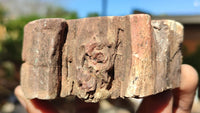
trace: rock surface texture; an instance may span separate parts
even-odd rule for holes
[[[24,29],[24,37],[22,58],[26,62],[22,65],[21,72],[21,83],[24,93],[27,98],[52,99],[59,97],[65,97],[71,95],[75,95],[83,99],[88,102],[97,102],[102,99],[109,98],[115,99],[119,97],[142,97],[158,93],[165,90],[178,87],[180,82],[180,68],[182,61],[181,48],[181,44],[183,40],[183,27],[180,23],[170,20],[151,20],[150,15],[141,14],[136,15],[88,18],[71,20],[57,19],[42,19],[31,22],[26,25]]]

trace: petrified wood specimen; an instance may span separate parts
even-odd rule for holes
[[[179,86],[180,78],[180,66],[182,62],[182,57],[180,47],[183,40],[183,27],[180,23],[170,20],[151,20],[150,16],[143,14],[138,15],[119,16],[109,17],[102,17],[78,19],[73,20],[55,19],[42,19],[31,22],[26,25],[24,29],[24,34],[23,51],[22,55],[25,62],[22,66],[21,71],[21,83],[24,93],[27,98],[52,99],[59,97],[65,97],[69,95],[75,95],[86,100],[84,101],[95,102],[107,98],[142,97],[158,93],[171,88],[175,88]]]
[[[65,42],[66,38],[67,27],[66,20],[62,19],[43,19],[35,21],[34,21],[26,25],[24,29],[24,38],[22,54],[22,58],[25,62],[26,63],[22,64],[21,71],[21,84],[24,92],[27,97],[32,98],[36,97],[40,98],[49,99],[57,97],[57,94],[59,94],[60,88],[60,79],[62,72],[61,74],[62,56],[62,48]]]

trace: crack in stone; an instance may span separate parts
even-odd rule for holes
[[[62,56],[63,52],[62,52],[65,42],[66,44],[68,30],[68,26],[66,22],[62,22],[64,23],[61,23],[62,28],[65,28],[63,29],[59,32],[59,34],[61,38],[60,39],[59,46],[59,50],[58,63],[57,61],[58,65],[58,85],[57,92],[58,90],[57,95],[59,98],[61,91],[62,84],[61,86],[62,82]]]
[[[114,72],[115,74],[114,70],[115,70],[114,64],[115,66],[115,61],[117,56],[117,52],[119,48],[119,46],[121,43],[119,37],[120,31],[123,32],[124,32],[124,30],[120,28],[118,28],[117,35],[116,45],[115,48],[114,53],[113,66],[108,70],[108,74],[110,77],[109,83],[108,84],[106,88],[108,90],[110,90],[112,86],[112,83],[114,79]]]
[[[170,62],[174,59],[177,54],[181,51],[181,48],[179,48],[170,59]]]

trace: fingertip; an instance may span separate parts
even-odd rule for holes
[[[180,90],[181,90],[185,92],[190,92],[196,90],[197,86],[198,86],[198,82],[199,80],[197,71],[191,66],[187,64],[183,64],[181,67],[181,79]]]
[[[20,85],[19,85],[15,88],[14,93],[22,105],[23,106],[26,108],[27,106],[26,107],[27,103],[26,98],[25,98]]]
[[[18,85],[15,89],[14,92],[15,95],[19,95],[19,94],[21,91],[21,86]]]
[[[199,80],[197,72],[193,67],[187,64],[183,64],[181,67],[181,80],[180,87],[176,89],[174,89],[174,100],[173,111],[179,113],[179,112],[183,113],[187,113],[192,111],[191,110],[195,94],[197,86],[198,86],[198,80]]]

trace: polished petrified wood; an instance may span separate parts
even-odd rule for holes
[[[75,95],[89,102],[95,102],[107,98],[142,97],[158,93],[165,90],[178,87],[180,82],[180,66],[182,62],[181,48],[181,44],[183,40],[183,27],[180,23],[170,20],[151,20],[150,15],[140,14],[138,15],[88,18],[71,20],[58,19],[42,19],[31,22],[26,25],[24,29],[24,37],[22,58],[26,62],[22,65],[21,72],[21,83],[24,94],[27,98],[52,99],[59,97],[65,97],[71,95]]]

